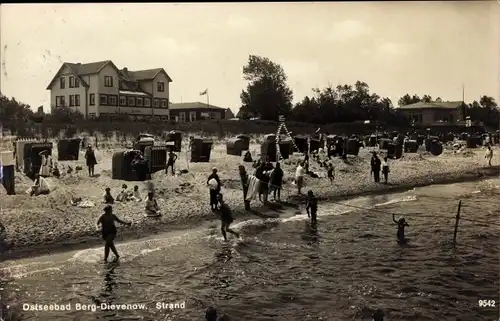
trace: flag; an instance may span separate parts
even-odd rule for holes
[[[200,96],[206,95],[208,93],[208,89],[204,90],[206,91],[200,92]]]

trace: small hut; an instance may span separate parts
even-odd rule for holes
[[[191,142],[191,162],[209,162],[210,160],[210,156],[213,143],[213,141],[211,140],[199,138],[193,138]]]
[[[249,150],[250,146],[250,136],[246,134],[240,134],[235,137],[238,139],[239,139],[243,140],[244,144],[243,145],[243,150]]]
[[[403,149],[402,145],[395,143],[387,143],[385,147],[387,148],[385,148],[387,151],[387,157],[393,159],[399,159],[401,158],[403,153]]]
[[[173,151],[176,152],[181,152],[182,146],[182,132],[180,131],[175,130],[171,131],[167,134],[166,141],[169,142],[173,141],[174,143],[174,147]]]
[[[245,143],[246,143],[243,139],[239,138],[232,138],[227,141],[226,145],[227,155],[230,155],[241,156],[244,150],[248,150],[249,149],[245,149]]]
[[[380,139],[379,140],[379,149],[386,149],[384,150],[388,149],[388,144],[390,144],[394,142],[391,139],[387,138],[382,138]]]
[[[347,142],[347,147],[345,153],[348,155],[353,155],[357,156],[359,154],[360,146],[358,139],[348,139]]]
[[[419,146],[417,140],[406,140],[404,143],[404,152],[407,153],[416,153],[418,150]]]
[[[308,144],[307,140],[308,140],[306,136],[302,135],[296,135],[295,137],[294,135],[294,140],[295,144],[301,153],[307,153],[308,149]]]
[[[80,138],[73,138],[71,139],[65,139],[59,140],[57,144],[58,154],[58,160],[61,161],[74,161],[79,159],[81,140]]]
[[[144,156],[148,163],[149,173],[151,174],[159,171],[164,170],[167,162],[167,146],[147,146],[144,151]]]
[[[1,170],[3,175],[4,176],[0,178],[1,182],[7,193],[7,195],[15,195],[15,160],[13,151],[0,151],[0,166],[2,166]]]
[[[52,155],[53,144],[50,142],[45,142],[33,143],[29,142],[31,143],[24,144],[23,148],[24,160],[24,173],[29,177],[34,179],[35,174],[39,173],[42,162],[42,157],[40,153],[47,150],[48,155]]]
[[[431,152],[432,145],[437,144],[441,144],[439,138],[440,137],[434,136],[429,136],[425,141],[425,148],[427,152]]]

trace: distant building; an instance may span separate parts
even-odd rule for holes
[[[169,84],[172,80],[163,68],[131,71],[126,68],[120,70],[111,60],[83,64],[64,62],[46,89],[51,91],[51,108],[63,106],[80,112],[86,117],[97,117],[105,115],[111,115],[124,114],[138,116],[160,116],[168,119],[169,111]]]
[[[452,125],[457,124],[463,121],[463,114],[462,110],[463,106],[463,101],[456,101],[454,102],[421,102],[399,107],[399,109],[410,121],[416,125],[427,126],[446,123]]]
[[[235,116],[231,109],[229,108],[227,108],[226,111],[225,115],[225,119],[230,119],[235,118]]]
[[[193,122],[199,120],[211,119],[218,120],[227,119],[226,114],[227,110],[228,109],[200,102],[189,102],[185,103],[172,103],[170,106],[170,115],[171,119],[175,119],[179,122]]]

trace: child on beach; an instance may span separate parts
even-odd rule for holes
[[[133,192],[132,197],[134,201],[138,201],[138,202],[142,201],[142,198],[139,191],[139,187],[136,185],[135,184]]]
[[[111,194],[111,190],[109,187],[105,189],[104,199],[104,203],[107,204],[114,204],[114,199],[112,195]]]
[[[328,167],[327,174],[329,179],[332,184],[333,184],[335,176],[335,170],[333,164],[329,164]]]
[[[311,219],[311,223],[313,224],[317,222],[317,198],[314,196],[313,191],[309,190],[307,193],[306,209],[308,217],[312,218]]]
[[[488,164],[491,168],[492,164],[491,163],[493,156],[493,152],[492,148],[490,144],[489,145],[488,143],[486,152],[485,157],[486,160],[487,158]]]
[[[384,183],[387,184],[388,182],[388,175],[390,171],[389,169],[388,158],[386,157],[383,158],[382,167],[382,171],[384,178]]]
[[[395,215],[394,213],[393,216],[393,222],[397,224],[398,226],[397,235],[398,243],[402,244],[406,243],[405,234],[405,227],[409,227],[404,218],[401,218],[397,221],[396,222]]]
[[[148,194],[146,201],[145,212],[145,216],[148,217],[157,217],[161,216],[159,205],[154,197],[154,194],[151,190]]]
[[[128,194],[129,196],[128,188],[126,184],[124,184],[122,185],[122,189],[119,193],[116,198],[116,201],[120,202],[124,202],[128,200]]]
[[[115,256],[115,260],[119,259],[119,255],[116,249],[114,244],[114,240],[116,236],[117,230],[114,221],[131,227],[131,223],[128,223],[121,220],[112,213],[112,205],[107,205],[104,209],[104,214],[98,219],[97,224],[98,229],[101,224],[101,229],[102,237],[105,242],[104,255],[104,262],[107,262],[110,250],[112,251]]]
[[[234,220],[232,214],[232,212],[228,205],[223,201],[223,195],[219,193],[217,196],[219,204],[220,204],[219,209],[220,213],[221,225],[221,231],[225,241],[227,241],[227,236],[226,232],[228,232],[234,235],[238,238],[239,238],[239,234],[231,229],[230,230],[230,225]]]

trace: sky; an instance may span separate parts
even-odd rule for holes
[[[440,97],[444,100],[461,100],[464,84],[466,101],[478,100],[481,95],[489,95],[498,100],[500,92],[500,0],[484,2],[401,2],[275,3],[131,4],[7,4],[0,7],[1,80],[0,87],[2,93],[35,107],[42,106],[49,111],[50,95],[46,88],[63,62],[87,62],[111,60],[120,68],[126,67],[130,70],[164,68],[173,80],[170,86],[171,102],[207,101],[198,94],[208,88],[210,104],[237,111],[241,105],[240,94],[247,84],[243,78],[242,69],[251,54],[267,57],[283,66],[296,103],[312,93],[311,88],[365,81],[375,93],[392,99],[395,106],[399,97],[407,93]]]

